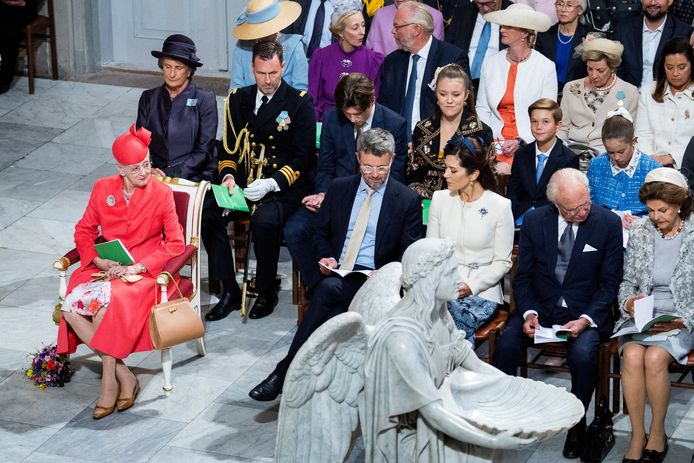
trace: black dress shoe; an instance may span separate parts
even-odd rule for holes
[[[659,463],[663,462],[667,453],[669,449],[668,441],[666,436],[664,451],[660,452],[655,450],[645,449],[642,456],[642,463]]]
[[[220,320],[228,316],[233,310],[240,310],[241,303],[239,296],[234,296],[230,293],[224,293],[218,303],[205,315],[205,319],[209,321],[215,321]]]
[[[263,318],[271,314],[278,303],[278,294],[274,291],[269,292],[264,292],[259,295],[250,311],[248,315],[250,319],[258,319]]]
[[[632,459],[624,457],[622,460],[622,463],[642,463],[642,459]]]
[[[570,429],[567,435],[562,454],[566,458],[572,459],[579,458],[583,449],[586,431],[585,419],[582,419],[579,423]]]
[[[282,391],[283,380],[280,376],[273,372],[264,380],[249,392],[249,396],[256,401],[270,401],[275,400]]]

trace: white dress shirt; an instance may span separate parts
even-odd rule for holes
[[[478,44],[481,37],[481,34],[486,22],[481,14],[478,13],[469,48],[468,56],[470,65],[472,65],[477,49]],[[491,34],[487,49],[485,53],[485,58],[492,53],[499,51],[499,25],[491,23]]]
[[[415,84],[416,89],[413,106],[410,131],[413,132],[417,122],[421,121],[420,110],[420,101],[422,81],[426,67],[426,63],[432,42],[432,37],[430,37],[426,44],[417,53],[413,53],[420,57],[417,63],[417,78]],[[409,83],[409,79],[412,69],[412,55],[410,55],[408,66],[407,78],[406,83]],[[407,87],[405,90],[405,96],[407,93]]]
[[[535,166],[537,170],[538,162],[538,156],[539,154],[543,154],[547,156],[547,158],[544,165],[546,167],[548,160],[549,160],[550,154],[554,148],[557,142],[557,138],[555,136],[555,140],[551,147],[545,152],[541,151],[539,148],[537,142],[535,145]]]
[[[253,111],[256,116],[257,114],[259,109],[262,104],[262,97],[265,96],[267,97],[267,102],[268,104],[273,97],[277,90],[276,88],[271,95],[265,95],[259,90],[257,90],[254,109]]]
[[[652,31],[647,27],[645,17],[642,30],[642,53],[643,59],[642,64],[643,68],[642,73],[641,88],[647,87],[653,80],[653,67],[655,63],[655,58],[660,40],[661,40],[664,26],[667,19],[667,14],[665,18],[658,28]]]
[[[375,103],[373,103],[370,109],[371,111],[370,115],[361,127],[361,133],[363,133],[368,130],[372,127],[372,123],[375,111]],[[354,135],[356,141],[357,133],[357,128],[355,125],[353,129],[354,131]]]
[[[334,10],[333,0],[324,0],[324,9],[325,13],[324,20],[319,48],[332,44],[332,34],[329,30],[330,20],[331,22],[331,16]],[[317,11],[320,4],[320,0],[312,0],[310,4],[309,10],[303,34],[304,47],[308,48],[312,35]]]

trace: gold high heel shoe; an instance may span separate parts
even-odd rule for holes
[[[140,385],[139,380],[136,376],[136,383],[131,397],[123,398],[119,398],[117,401],[117,410],[120,412],[128,409],[134,405],[135,401],[140,390]]]
[[[113,413],[116,409],[118,401],[117,399],[113,405],[109,407],[105,407],[98,404],[95,405],[94,410],[92,415],[93,419],[97,420],[105,417]],[[118,388],[118,393],[117,398],[120,393],[120,384]]]

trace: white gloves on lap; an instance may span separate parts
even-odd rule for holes
[[[258,179],[253,181],[244,191],[244,196],[248,199],[255,202],[260,200],[264,197],[269,193],[275,191],[280,191],[279,187],[276,181],[270,178],[271,179]]]

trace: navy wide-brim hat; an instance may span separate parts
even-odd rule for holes
[[[187,36],[180,34],[169,35],[164,42],[161,51],[153,50],[151,52],[152,56],[157,58],[168,57],[180,61],[189,66],[194,68],[201,67],[202,64],[196,54],[196,47],[194,42]]]

